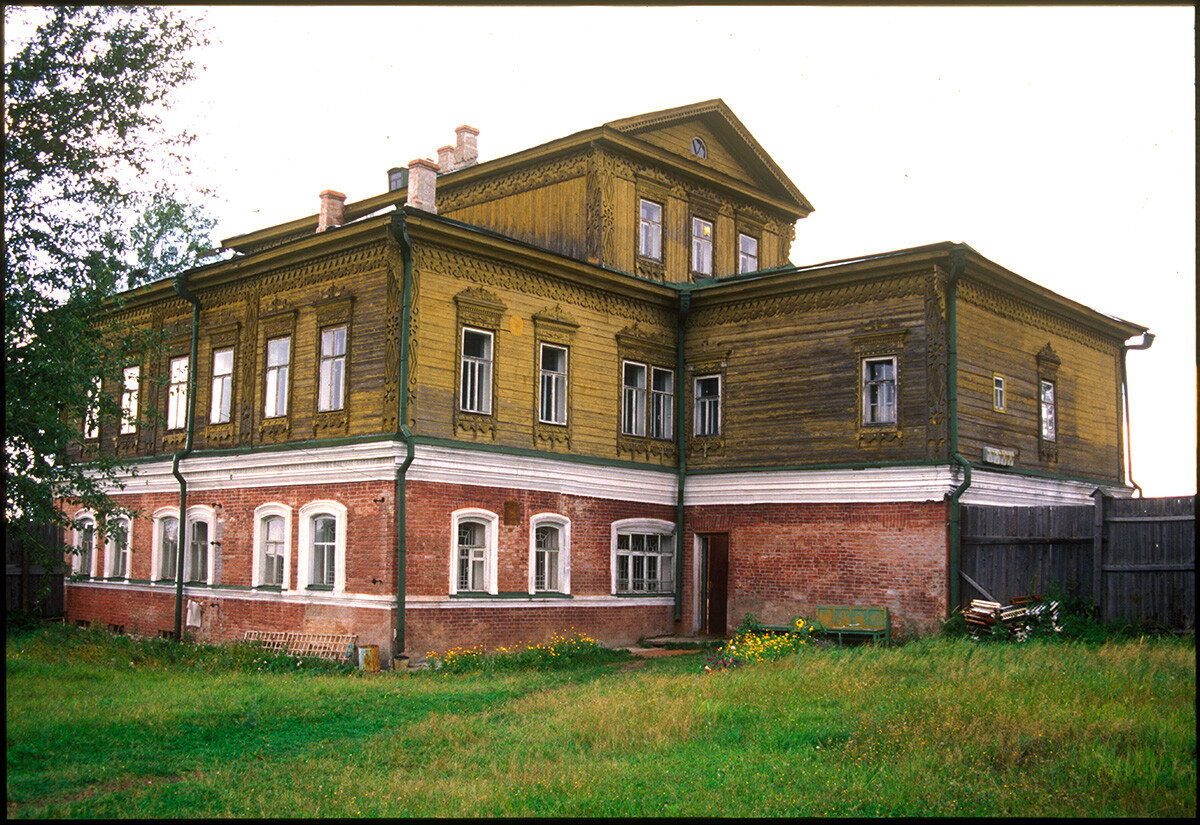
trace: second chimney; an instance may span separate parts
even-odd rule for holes
[[[436,213],[436,179],[439,169],[439,165],[427,159],[414,159],[408,165],[408,182],[406,204],[428,212]]]
[[[477,141],[479,130],[468,125],[463,125],[456,128],[457,144],[454,151],[455,167],[460,168],[475,165],[478,161],[478,152]]]
[[[325,190],[319,194],[320,205],[316,232],[321,233],[329,228],[342,225],[344,220],[344,203],[346,198],[345,194],[331,190]]]

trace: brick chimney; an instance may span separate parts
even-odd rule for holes
[[[463,125],[456,128],[457,144],[454,151],[455,163],[455,169],[474,165],[478,163],[478,152],[477,141],[479,130],[468,125]]]
[[[345,194],[331,190],[325,190],[319,194],[320,205],[316,232],[320,233],[329,228],[342,225],[344,221],[344,203],[346,198]]]
[[[413,159],[408,165],[408,184],[406,204],[425,211],[436,213],[436,179],[439,169],[439,165],[427,159]]]
[[[439,171],[442,173],[452,171],[456,168],[455,157],[455,147],[450,145],[441,147],[437,150]]]

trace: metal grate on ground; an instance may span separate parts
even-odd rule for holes
[[[263,631],[247,630],[244,637],[246,641],[259,642],[265,649],[300,656],[308,656],[347,662],[352,658],[357,639],[357,635],[331,634],[317,634],[282,631]]]

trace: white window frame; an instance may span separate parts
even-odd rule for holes
[[[323,328],[320,332],[320,350],[318,411],[330,411],[343,409],[345,405],[346,363],[348,348],[348,325],[342,324]]]
[[[1056,382],[1045,379],[1039,379],[1039,425],[1041,441],[1055,443],[1057,438],[1057,411]]]
[[[665,596],[673,596],[674,592],[675,576],[679,575],[675,561],[675,523],[663,520],[647,518],[634,518],[613,522],[611,526],[610,569],[612,594],[647,594]],[[635,590],[631,588],[626,590],[620,589],[619,560],[621,553],[618,549],[619,536],[657,535],[660,549],[658,553],[660,574],[656,580],[663,588]],[[661,557],[670,557],[673,574],[669,581],[663,580],[661,573]],[[633,581],[631,561],[630,568],[630,585]]]
[[[346,560],[346,538],[348,510],[345,506],[335,501],[327,500],[308,502],[299,509],[297,568],[297,588],[302,590],[306,589],[312,592],[325,592],[325,585],[314,585],[312,579],[312,548],[313,531],[312,526],[314,517],[321,515],[329,515],[335,518],[335,544],[334,549],[335,569],[331,592],[337,594],[345,592]]]
[[[190,368],[190,359],[187,355],[169,359],[169,385],[167,402],[167,430],[181,430],[186,428],[188,412],[188,387]]]
[[[153,531],[152,535],[151,560],[151,581],[159,581],[163,580],[174,581],[175,576],[166,576],[162,563],[163,541],[163,526],[168,519],[178,521],[179,511],[177,507],[165,507],[154,511],[152,518]],[[187,534],[182,530],[177,530],[176,545],[174,559],[177,564],[178,558],[178,543]]]
[[[76,520],[89,525],[73,531],[73,545],[77,551],[71,554],[71,570],[73,574],[94,578],[96,574],[96,564],[98,552],[98,541],[99,535],[98,520],[91,511],[82,511],[74,516]],[[85,539],[90,543],[86,556],[80,551],[84,547]]]
[[[234,347],[224,347],[213,351],[212,400],[211,404],[210,423],[216,424],[227,423],[231,420],[232,404],[232,384],[234,365]],[[228,370],[219,372],[218,361],[224,354],[228,354]],[[225,370],[224,365],[220,369]]]
[[[993,411],[1006,412],[1007,397],[1006,393],[1005,376],[993,372],[992,381]]]
[[[861,367],[862,397],[862,426],[896,426],[898,422],[899,404],[898,360],[896,356],[863,358]],[[871,380],[870,365],[886,363],[890,364],[891,374],[888,379]],[[891,404],[871,402],[875,390],[890,387],[891,395]],[[890,408],[890,415],[885,414]]]
[[[266,341],[266,365],[264,389],[264,418],[286,417],[288,413],[289,391],[289,379],[292,344],[292,335],[272,337]],[[280,341],[287,341],[286,359],[278,363],[272,363],[271,344]]]
[[[713,222],[698,216],[692,216],[691,245],[691,272],[702,275],[711,276],[713,272],[714,240],[714,226]]]
[[[694,382],[693,403],[694,401],[693,432],[696,437],[716,437],[721,435],[723,424],[723,382],[721,374],[707,374],[694,377]],[[701,396],[701,382],[716,380],[717,396]]]
[[[270,518],[281,518],[283,522],[283,542],[284,546],[281,590],[286,591],[290,589],[290,583],[292,548],[292,507],[281,503],[271,502],[260,505],[254,512],[254,522],[253,567],[251,581],[253,587],[275,586],[265,581],[264,572],[266,552],[266,543],[263,531],[266,521]]]
[[[621,379],[622,384],[621,429],[622,434],[631,436],[644,437],[646,433],[646,413],[649,371],[648,365],[638,362],[622,360]],[[640,371],[640,384],[628,384],[628,372],[630,367]]]
[[[570,543],[571,523],[569,518],[560,514],[547,512],[536,514],[530,518],[529,539],[528,593],[533,594],[549,592],[565,594],[570,594]],[[537,558],[538,554],[537,539],[538,530],[543,527],[555,527],[558,531],[559,541],[557,566],[555,571],[559,586],[552,588],[537,588]]]
[[[493,332],[473,327],[463,326],[460,333],[460,368],[458,402],[460,411],[484,415],[492,415],[493,376],[495,351],[495,338]],[[466,351],[467,333],[481,336],[488,342],[484,356],[468,356]]]
[[[105,565],[105,578],[111,578],[126,579],[130,578],[130,569],[132,534],[132,521],[126,517],[116,517],[118,535],[122,527],[124,531],[124,540],[123,544],[115,537],[110,537],[106,540]]]
[[[674,431],[675,371],[650,365],[650,398],[649,421],[647,431],[649,437],[662,440],[672,440]],[[666,375],[666,390],[659,390],[656,378],[660,375]]]
[[[467,508],[454,511],[451,515],[449,551],[449,591],[451,595],[459,594],[498,595],[497,566],[497,554],[499,518],[497,514],[487,510],[476,508]],[[481,522],[484,527],[484,588],[476,590],[459,590],[459,560],[458,531],[460,523],[465,521]]]
[[[639,239],[638,254],[643,257],[662,261],[662,222],[663,204],[642,197],[639,201]],[[647,215],[647,205],[657,210],[657,215]]]
[[[120,434],[131,434],[138,432],[138,416],[140,373],[140,366],[135,365],[124,368],[121,401],[121,413]]]
[[[745,273],[757,271],[759,267],[758,262],[759,258],[758,253],[759,240],[754,236],[739,232],[738,239],[739,263],[738,273]],[[748,241],[752,248],[748,249]]]
[[[180,539],[187,542],[184,557],[184,584],[213,584],[215,580],[215,564],[216,550],[219,546],[215,534],[216,522],[215,510],[207,505],[193,505],[185,510],[186,522],[186,532]],[[197,524],[205,524],[205,556],[203,569],[199,571],[192,569],[194,531]]]
[[[568,347],[542,342],[539,349],[539,422],[561,425],[567,424],[567,394],[569,371],[569,352]],[[546,358],[548,349],[561,353],[561,370],[547,369]]]

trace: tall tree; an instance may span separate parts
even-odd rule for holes
[[[174,92],[195,76],[194,51],[208,42],[188,11],[151,7],[5,7],[6,37],[25,29],[28,39],[6,59],[4,131],[5,331],[5,512],[7,536],[54,559],[60,549],[43,540],[45,525],[74,526],[57,502],[70,499],[94,511],[102,522],[119,510],[106,494],[131,467],[109,455],[84,464],[72,459],[71,446],[97,418],[115,419],[121,415],[118,395],[122,368],[154,343],[146,334],[118,323],[119,288],[138,282],[141,270],[156,278],[192,264],[187,245],[213,225],[163,180],[186,175],[184,152],[192,137],[168,132],[161,117]],[[170,238],[186,238],[183,248],[172,252]],[[150,257],[164,251],[163,263]]]

